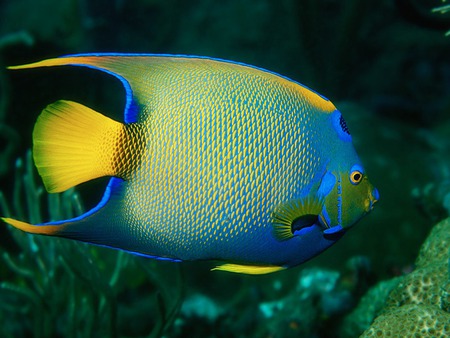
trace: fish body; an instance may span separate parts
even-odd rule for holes
[[[243,64],[209,58],[178,56],[101,54],[69,56],[11,68],[28,68],[63,65],[84,66],[108,72],[121,80],[126,90],[127,100],[123,122],[115,121],[78,103],[67,101],[58,101],[48,106],[39,117],[33,133],[33,152],[36,165],[48,191],[57,192],[97,177],[112,176],[101,202],[93,209],[77,218],[34,225],[11,219],[3,219],[10,224],[27,232],[64,237],[124,250],[146,256],[177,261],[190,260],[216,260],[226,263],[218,269],[248,273],[266,273],[297,265],[320,253],[338,240],[346,230],[371,209],[379,197],[378,192],[369,182],[351,141],[351,137],[342,115],[329,100],[300,84],[271,72]]]

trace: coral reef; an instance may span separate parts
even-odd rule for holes
[[[423,337],[450,336],[450,330],[450,218],[442,221],[435,226],[422,246],[416,262],[416,269],[410,273],[392,282],[397,284],[388,295],[383,307],[369,328],[360,337],[400,336],[405,337]],[[360,301],[359,310],[373,316],[374,312],[371,308],[372,304]],[[392,287],[379,284],[376,288],[381,288],[385,291]],[[354,316],[356,311],[348,317]],[[374,288],[370,293],[375,293]]]
[[[357,307],[349,314],[345,317],[340,326],[339,336],[342,338],[350,338],[358,336],[366,329],[370,326],[374,319],[384,306],[390,292],[399,284],[401,277],[397,277],[392,279],[380,282],[369,290],[360,300]]]
[[[445,312],[434,306],[426,305],[409,304],[399,307],[391,308],[377,317],[372,325],[360,338],[371,337],[448,337],[450,334],[450,317],[449,313]]]

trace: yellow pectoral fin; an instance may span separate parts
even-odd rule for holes
[[[317,222],[317,220],[323,208],[323,200],[316,198],[306,198],[302,199],[293,199],[276,207],[271,216],[271,223],[273,224],[274,236],[281,241],[287,240],[294,237],[294,233],[302,228],[310,226]]]
[[[24,222],[9,218],[5,218],[1,217],[0,219],[4,222],[16,228],[29,233],[37,234],[50,235],[54,235],[61,229],[61,225],[46,225],[38,226],[34,225]]]
[[[285,269],[285,267],[272,265],[260,266],[234,264],[228,263],[230,264],[224,264],[211,269],[212,271],[216,270],[221,271],[226,271],[236,273],[251,274],[255,275],[262,274],[266,274],[278,271]]]

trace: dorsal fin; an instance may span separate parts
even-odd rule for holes
[[[8,67],[11,70],[70,65],[73,66],[82,66],[103,71],[112,75],[119,79],[122,83],[126,91],[126,105],[124,113],[124,123],[130,123],[137,122],[140,102],[139,98],[143,91],[141,78],[143,71],[146,67],[145,57],[137,57],[113,55],[93,55],[87,54],[85,55],[76,55],[50,59],[28,64]]]
[[[265,77],[272,81],[276,81],[297,91],[313,106],[328,114],[337,110],[329,100],[305,86],[280,75],[264,69],[241,63],[207,57],[183,55],[132,54],[80,54],[45,60],[24,65],[8,67],[10,69],[21,69],[67,65],[88,67],[104,71],[120,79],[126,90],[127,96],[127,102],[124,119],[125,123],[138,122],[138,106],[148,104],[149,98],[157,88],[152,88],[152,84],[146,80],[150,74],[155,75],[160,79],[167,76],[167,70],[184,72],[197,70],[197,76],[207,70],[217,71],[221,69],[228,72],[232,69],[237,69],[241,72]],[[170,84],[178,80],[178,84],[183,82],[182,78],[170,79]]]

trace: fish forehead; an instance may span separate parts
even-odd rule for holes
[[[255,241],[255,233],[262,237],[270,235],[260,230],[268,227],[270,214],[276,205],[292,198],[298,198],[319,177],[326,161],[321,150],[324,146],[320,128],[326,115],[293,90],[275,81],[269,81],[259,76],[250,76],[234,71],[230,72],[213,70],[212,74],[202,69],[197,74],[191,70],[187,75],[179,71],[168,74],[154,74],[146,79],[153,94],[143,107],[138,120],[145,125],[148,141],[146,153],[139,168],[129,181],[125,202],[135,220],[146,220],[136,225],[152,241],[167,249],[179,250],[201,240],[203,244],[203,252],[207,255],[207,248],[222,242],[225,247],[237,237]]]

